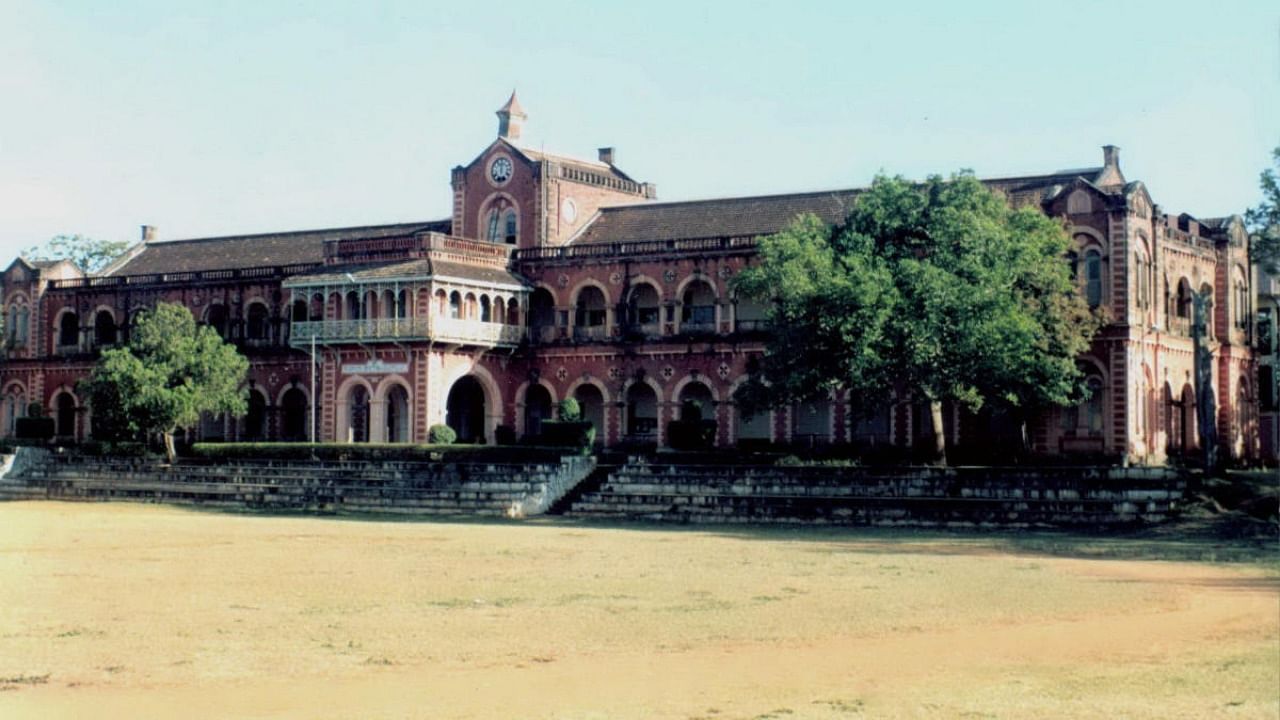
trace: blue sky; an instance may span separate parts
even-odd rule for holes
[[[116,0],[92,3],[0,1],[0,251],[7,258],[58,233],[133,240],[141,223],[158,225],[162,239],[432,219],[449,215],[449,169],[472,159],[496,134],[495,110],[515,86],[529,117],[524,140],[550,151],[593,158],[597,146],[616,145],[619,166],[669,200],[859,186],[880,170],[912,177],[967,168],[992,176],[1101,164],[1101,144],[1117,144],[1127,178],[1143,180],[1165,210],[1208,216],[1237,213],[1258,200],[1257,177],[1280,139],[1280,9],[1272,2],[875,3],[831,2],[462,3],[202,2]]]

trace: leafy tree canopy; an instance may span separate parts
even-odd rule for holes
[[[1070,241],[1062,225],[1033,208],[1014,209],[967,172],[945,180],[935,175],[921,185],[880,175],[857,201],[845,224],[830,228],[813,216],[801,217],[783,232],[760,239],[760,262],[744,270],[735,281],[737,290],[768,305],[772,336],[758,369],[735,397],[749,413],[792,401],[825,397],[833,389],[847,389],[865,412],[885,405],[896,389],[929,400],[939,456],[945,456],[941,403],[949,400],[976,411],[991,402],[1015,409],[1077,402],[1081,375],[1075,362],[1100,324],[1078,293],[1064,258]]]
[[[66,259],[71,261],[85,273],[97,272],[124,253],[129,246],[128,242],[99,240],[77,235],[57,235],[42,246],[34,246],[24,252],[23,256],[29,259],[44,260],[53,260]]]
[[[245,393],[242,388],[249,362],[210,327],[197,325],[189,310],[182,305],[161,303],[154,310],[142,312],[133,330],[128,346],[104,351],[92,374],[82,385],[93,409],[95,432],[100,428],[119,437],[162,436],[171,461],[174,455],[173,435],[178,429],[195,426],[203,412],[243,415],[248,410]]]
[[[1271,274],[1280,274],[1280,179],[1276,176],[1280,168],[1280,147],[1273,149],[1272,158],[1274,167],[1264,170],[1260,177],[1260,185],[1264,198],[1258,206],[1247,211],[1244,217],[1252,235],[1252,253],[1254,262]]]

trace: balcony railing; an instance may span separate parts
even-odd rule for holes
[[[345,342],[423,340],[429,339],[429,326],[427,320],[418,318],[396,318],[387,319],[303,321],[293,322],[290,329],[291,343],[296,346],[308,344],[313,336],[319,342]]]
[[[697,254],[720,251],[749,251],[757,246],[756,236],[727,236],[720,237],[618,242],[610,243],[588,243],[551,247],[524,248],[515,251],[515,258],[520,261],[586,259],[641,255],[658,255],[669,256],[682,253]]]
[[[517,346],[525,336],[523,326],[449,318],[398,318],[386,319],[304,321],[291,323],[290,342],[295,346],[306,346],[315,337],[317,342],[330,343],[345,343],[421,341],[449,342],[474,345]]]
[[[432,329],[432,339],[436,341],[499,346],[515,346],[521,343],[525,330],[523,326],[448,318],[439,318],[434,321]]]
[[[50,280],[47,287],[51,290],[59,290],[93,288],[107,288],[164,284],[206,282],[223,282],[245,280],[276,279],[311,270],[318,266],[315,262],[291,265],[254,267],[234,269],[114,276],[73,278]]]

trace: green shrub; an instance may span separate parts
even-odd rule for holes
[[[673,448],[679,450],[699,450],[714,447],[717,425],[716,420],[686,419],[668,422],[668,444]]]
[[[507,425],[500,425],[495,428],[495,443],[498,445],[515,445],[517,440],[515,429]]]
[[[581,421],[582,417],[580,405],[576,399],[570,397],[563,400],[558,404],[558,420],[565,422],[576,422]]]
[[[33,440],[46,441],[52,438],[55,432],[55,423],[53,418],[32,416],[17,418],[15,422],[15,437],[20,440]]]
[[[448,445],[454,443],[457,437],[455,432],[452,428],[445,424],[435,424],[430,427],[428,433],[428,439],[429,443],[434,444]]]
[[[547,446],[573,448],[584,454],[588,454],[593,446],[596,435],[596,431],[592,423],[585,421],[542,420],[541,426],[540,443]]]
[[[155,456],[160,454],[151,452],[146,443],[122,441],[85,441],[74,447],[74,452],[79,455],[90,457],[122,457],[137,458]]]

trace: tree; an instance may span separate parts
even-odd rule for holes
[[[1280,274],[1280,179],[1276,176],[1280,168],[1280,147],[1273,149],[1272,158],[1274,166],[1263,171],[1260,176],[1260,185],[1264,198],[1258,206],[1247,211],[1245,218],[1251,234],[1251,253],[1255,263],[1271,274]]]
[[[197,325],[189,310],[182,305],[161,303],[154,310],[141,312],[128,346],[104,351],[92,374],[82,385],[93,410],[95,428],[102,424],[119,437],[153,437],[161,434],[170,463],[175,459],[174,436],[177,429],[195,426],[203,412],[243,415],[247,409],[246,393],[242,388],[249,362],[210,327]]]
[[[762,360],[735,397],[748,414],[787,402],[820,398],[837,389],[850,390],[857,406],[865,411],[884,407],[897,390],[928,401],[937,458],[946,461],[942,406],[947,400],[976,412],[990,403],[1024,414],[1031,408],[1077,402],[1082,378],[1075,362],[1100,324],[1080,296],[1064,258],[1070,242],[1062,225],[1033,208],[1013,208],[966,172],[946,180],[935,175],[922,184],[881,176],[857,200],[845,223],[831,228],[812,216],[799,218],[787,230],[760,240],[760,262],[744,270],[734,282],[738,291],[770,305],[771,337]]]
[[[34,246],[23,253],[25,258],[39,260],[55,260],[66,259],[71,261],[82,271],[86,273],[96,272],[124,253],[129,246],[128,242],[99,240],[76,234],[55,236],[42,246]]]

